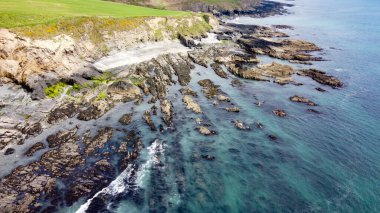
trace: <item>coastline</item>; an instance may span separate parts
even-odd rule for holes
[[[228,113],[240,113],[239,103],[217,84],[215,79],[203,79],[195,83],[202,88],[197,92],[188,86],[194,87],[191,69],[210,66],[219,78],[231,80],[231,84],[237,87],[244,80],[262,81],[284,85],[293,85],[301,88],[303,83],[296,81],[300,78],[310,78],[319,83],[320,87],[315,88],[320,92],[339,88],[344,85],[337,78],[318,70],[312,69],[310,63],[327,59],[318,57],[309,52],[323,51],[311,42],[295,40],[280,29],[291,26],[275,26],[271,28],[251,25],[237,25],[223,22],[214,32],[221,43],[213,44],[194,45],[200,37],[186,38],[184,43],[192,50],[179,53],[168,53],[140,63],[131,65],[115,73],[106,72],[98,79],[99,73],[90,78],[94,86],[81,86],[69,96],[63,92],[55,105],[43,119],[34,123],[33,114],[31,119],[32,123],[16,124],[9,121],[3,122],[25,134],[37,143],[33,138],[40,134],[40,139],[50,135],[44,144],[45,148],[38,150],[32,163],[20,167],[3,177],[1,188],[20,188],[17,184],[38,186],[21,191],[25,193],[47,193],[61,202],[72,204],[82,197],[89,198],[106,186],[124,169],[138,161],[140,154],[143,150],[142,140],[153,140],[145,135],[150,134],[155,137],[176,131],[177,126],[176,117],[178,100],[173,104],[174,91],[181,89],[179,102],[183,101],[187,108],[183,113],[200,115],[193,128],[201,134],[212,137],[223,133],[217,131],[218,127],[208,123],[207,112],[202,112],[206,102]],[[313,100],[296,95],[289,97],[289,101],[305,105],[312,114],[319,113]],[[17,208],[36,210],[46,208],[35,202],[37,196],[28,194]],[[249,131],[253,129],[260,129],[260,123],[247,123],[235,119],[231,125],[242,131]],[[257,54],[288,61],[284,64],[274,63],[260,65]],[[58,179],[62,179],[70,188],[64,197],[56,192],[55,184]],[[134,112],[126,126],[119,123],[120,114],[117,110],[122,108],[127,113]],[[271,108],[271,114],[286,119],[287,113],[282,108]],[[14,204],[7,205],[13,196],[20,192],[12,192],[5,197],[2,207],[12,209]],[[200,154],[199,158],[212,162],[216,158],[210,154]],[[271,141],[282,140],[274,133],[266,133]],[[87,155],[97,158],[96,162],[87,162]],[[73,172],[75,168],[84,168],[85,173]],[[16,178],[25,177],[23,181],[31,181],[18,183],[14,181]],[[51,105],[52,100],[44,100],[42,105]],[[94,126],[99,131],[87,130],[90,125]],[[149,128],[139,133],[140,127],[145,125]],[[120,140],[127,140],[127,145],[121,145]],[[258,106],[263,103],[260,99],[254,103]],[[116,164],[111,161],[116,155],[118,159]],[[33,176],[26,171],[34,171],[37,175]],[[78,184],[82,184],[84,188],[74,187]],[[70,85],[64,88],[68,90],[75,85]],[[17,150],[16,153],[20,154],[26,150]],[[200,100],[199,96],[205,96],[205,100]],[[306,66],[299,70],[298,65]],[[56,163],[64,167],[55,167]],[[297,64],[297,69],[291,66]],[[7,151],[7,145],[2,151]],[[47,207],[54,209],[54,205]],[[26,206],[27,200],[31,202]]]

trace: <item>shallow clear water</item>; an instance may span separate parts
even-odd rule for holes
[[[323,48],[324,57],[330,61],[314,63],[313,67],[320,69],[339,77],[345,84],[344,88],[336,90],[322,86],[329,92],[321,93],[313,89],[322,85],[305,78],[296,79],[306,84],[301,87],[291,85],[281,86],[271,83],[242,80],[244,86],[239,89],[232,87],[229,80],[221,79],[210,69],[198,67],[193,71],[190,86],[198,92],[199,97],[194,99],[202,106],[205,115],[196,115],[185,110],[177,87],[171,88],[170,98],[175,106],[175,130],[164,133],[151,133],[147,126],[142,125],[138,127],[144,137],[145,150],[138,165],[137,187],[127,187],[113,198],[107,200],[108,210],[112,212],[291,212],[380,212],[380,88],[378,84],[380,77],[380,2],[375,0],[355,0],[317,1],[297,0],[291,15],[261,19],[241,18],[237,22],[248,24],[286,24],[294,26],[295,30],[286,32],[294,36],[314,42]],[[198,80],[212,78],[242,111],[238,114],[228,113],[223,110],[226,104],[215,106],[202,95]],[[316,108],[322,114],[314,114],[307,112],[307,106],[290,102],[288,98],[295,94],[306,96],[320,105]],[[210,137],[201,136],[195,129],[197,125],[193,119],[201,116],[211,124],[210,128],[217,131],[218,135]],[[234,127],[233,120],[241,120],[252,126],[251,131],[239,131]],[[271,111],[278,107],[287,110],[289,117],[282,119],[274,116]],[[206,154],[217,157],[214,161],[205,161],[200,156]],[[261,123],[266,127],[262,129],[255,128],[256,121]],[[73,212],[84,202],[64,211]],[[263,106],[259,107],[255,105],[256,100],[265,101]],[[269,134],[277,136],[277,141],[268,140]],[[161,122],[159,118],[155,118],[156,126]],[[272,61],[265,57],[264,61]]]

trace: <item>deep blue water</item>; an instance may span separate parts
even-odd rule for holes
[[[110,212],[294,212],[380,212],[380,32],[380,0],[344,0],[326,1],[295,0],[291,15],[271,17],[263,19],[241,18],[237,22],[248,24],[285,24],[294,26],[295,30],[285,31],[293,36],[311,41],[324,48],[323,55],[329,61],[317,62],[312,67],[323,70],[340,78],[346,85],[341,89],[332,89],[305,78],[297,78],[305,86],[299,87],[291,85],[281,86],[271,83],[242,80],[243,86],[240,90],[232,87],[229,80],[221,79],[210,69],[198,67],[193,71],[190,86],[198,92],[199,96],[196,100],[200,103],[204,112],[203,116],[193,114],[185,110],[178,92],[179,87],[172,88],[170,98],[174,102],[176,116],[175,121],[176,131],[163,134],[152,134],[144,124],[137,127],[143,132],[145,146],[150,148],[144,151],[139,167],[138,179],[131,184],[141,189],[131,193],[136,187],[128,188],[128,181],[118,182],[127,186],[118,191],[113,192],[118,201],[109,198],[108,205]],[[196,82],[206,78],[213,79],[241,110],[239,114],[226,113],[221,106],[215,106],[201,94],[201,89]],[[212,137],[200,136],[195,129],[197,125],[193,119],[198,117],[206,119],[219,134]],[[287,98],[296,94],[307,97],[320,105],[316,108],[321,114],[307,113],[307,106],[290,102]],[[237,119],[241,120],[253,126],[252,131],[238,131],[230,121]],[[282,119],[274,116],[271,111],[276,108],[283,108],[288,112],[288,116]],[[207,154],[215,156],[215,161],[203,161],[200,156]],[[136,116],[140,116],[144,109],[151,106],[144,105],[136,109]],[[322,87],[328,90],[325,94],[315,91],[314,87]],[[265,129],[254,129],[256,121],[264,124]],[[260,107],[255,106],[256,99],[266,102]],[[278,141],[272,141],[268,138],[269,134],[277,136]],[[74,211],[79,205],[64,211]],[[264,62],[273,60],[263,57]],[[156,123],[162,122],[157,118]]]

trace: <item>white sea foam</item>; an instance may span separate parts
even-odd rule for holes
[[[75,213],[85,213],[91,203],[93,199],[102,194],[106,194],[114,196],[124,192],[129,189],[128,183],[127,182],[133,171],[133,165],[129,165],[115,180],[110,183],[110,185],[104,188],[100,191],[95,194],[91,199],[87,200],[85,204],[81,205],[79,209]],[[158,140],[156,140],[147,148],[148,152],[148,158],[146,162],[140,167],[136,175],[136,183],[138,187],[143,187],[144,178],[147,174],[152,165],[159,163],[158,153],[162,154],[164,151],[164,145]]]

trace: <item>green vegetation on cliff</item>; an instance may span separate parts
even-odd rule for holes
[[[92,17],[115,18],[141,17],[162,16],[178,16],[187,15],[188,13],[184,12],[154,9],[117,3],[108,1],[96,0],[32,0],[34,1],[26,0],[0,0],[0,28],[11,28],[35,25],[40,24],[53,23],[65,19],[79,17]]]

